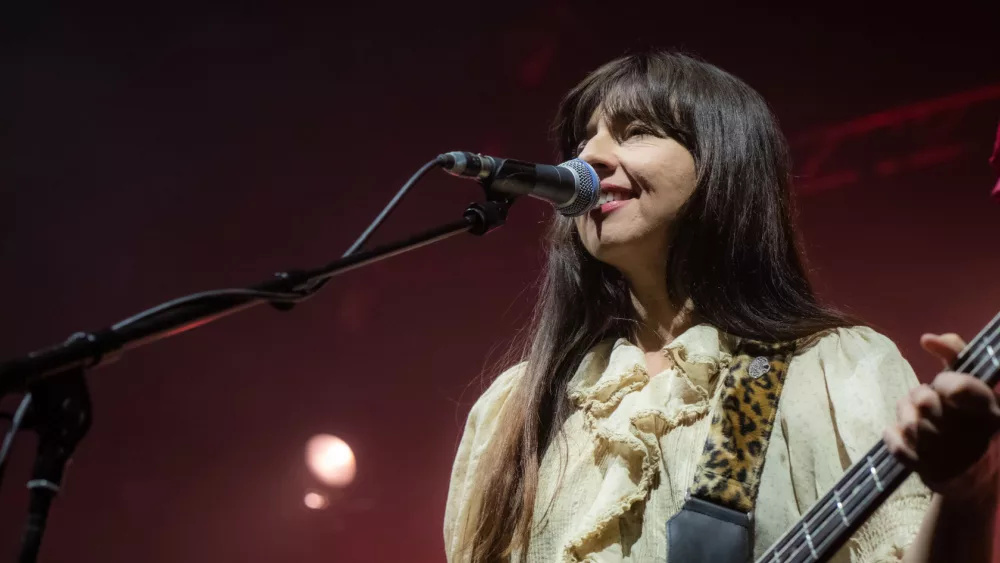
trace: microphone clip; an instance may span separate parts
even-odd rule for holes
[[[510,206],[515,198],[507,196],[497,198],[491,197],[490,190],[486,189],[488,201],[471,203],[462,216],[472,224],[468,232],[481,236],[501,226],[505,223]]]

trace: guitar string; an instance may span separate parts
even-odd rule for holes
[[[775,557],[771,560],[783,563],[805,563],[818,560],[812,554],[814,550],[823,558],[823,552],[827,550],[835,536],[821,540],[818,546],[814,545],[813,550],[803,549],[808,546],[799,545],[795,546],[795,549],[780,559]],[[856,518],[859,514],[859,512],[864,510],[866,504],[872,500],[872,492],[877,497],[878,491],[875,487],[869,486],[865,497],[859,504],[856,511],[851,511],[850,518]],[[881,471],[887,479],[895,479],[901,472],[902,466],[898,464],[894,467],[881,467]],[[893,458],[889,457],[889,464],[890,466]]]
[[[850,493],[852,505],[846,509],[846,518],[853,522],[858,518],[863,511],[867,509],[873,499],[877,497],[883,491],[872,481],[867,481]],[[812,535],[813,542],[818,544],[814,549],[821,555],[829,549],[838,538],[837,532],[840,528],[841,523],[827,519],[819,526]],[[878,465],[876,470],[880,478],[879,483],[885,482],[890,484],[906,469],[885,449],[885,456]],[[860,498],[854,499],[855,494]],[[833,526],[828,526],[832,522]]]
[[[810,544],[800,544],[794,545],[792,550],[783,554],[777,554],[772,557],[771,561],[775,561],[783,563],[794,563],[815,561],[819,558],[813,556],[814,551],[822,558],[822,552],[828,548],[829,542],[829,538],[821,542],[819,546],[812,544],[813,549],[807,549]]]
[[[779,542],[787,545],[779,547],[772,556],[776,558],[782,555],[782,550],[794,541],[799,543],[789,556],[795,558],[803,547],[798,539],[807,529],[812,528],[807,539],[809,542],[816,540],[820,542],[820,552],[828,546],[828,539],[835,539],[835,533],[842,523],[836,521],[837,511],[829,501],[832,491],[824,496],[823,501],[815,506],[821,510],[811,510],[803,520],[805,527],[801,523],[795,527],[800,528],[788,541]],[[871,461],[873,465],[877,465],[876,472],[884,479],[893,479],[901,473],[905,468],[889,455],[884,443],[879,443],[875,454],[879,462]],[[978,357],[979,361],[968,373],[981,377],[977,373],[986,363],[992,361],[992,355],[979,356],[977,352],[966,356],[965,361],[961,362],[957,369],[964,369],[969,361]],[[872,498],[868,495],[856,506],[852,506],[852,501],[859,487],[851,488],[846,501],[842,499],[842,505],[846,502],[848,512],[852,512],[852,518],[857,516],[857,509],[864,510]],[[995,333],[987,337],[985,345],[981,342],[983,334],[979,335],[967,349],[971,350],[979,349],[989,351],[994,339],[1000,334],[1000,326]],[[853,483],[858,475],[865,475],[864,466],[859,464],[860,471],[854,472],[848,484]],[[872,493],[876,489],[871,487],[871,483],[865,482],[860,486]],[[820,517],[824,518],[819,526],[815,526],[815,519]],[[770,549],[760,560],[764,562],[771,553]],[[829,524],[832,517],[835,525],[831,530]],[[839,494],[841,487],[834,487],[835,491]],[[811,557],[812,550],[808,553]],[[1000,319],[999,315],[995,320]]]
[[[789,561],[800,553],[806,553],[801,550],[809,545],[803,545],[800,539],[806,531],[806,529],[810,529],[809,535],[811,539],[815,537],[815,532],[824,529],[830,518],[826,518],[820,527],[816,528],[811,521],[817,516],[807,513],[806,517],[796,525],[796,533],[792,536],[781,546],[774,546],[759,559],[759,563],[770,561],[782,562]],[[855,500],[854,496],[868,484],[865,477],[859,484],[853,484],[859,475],[871,475],[866,471],[859,471],[851,477],[851,485],[849,494],[842,501],[849,504]],[[881,467],[888,451],[880,447],[875,453],[880,457],[878,465]],[[824,502],[823,507],[832,509],[832,505]],[[793,547],[793,550],[789,552],[784,550]],[[832,516],[837,513],[834,508]],[[825,496],[831,496],[832,491]],[[821,506],[818,502],[816,507]]]
[[[986,336],[995,328],[1000,329],[1000,313],[994,317],[974,339],[964,352],[969,352],[979,348],[985,348],[982,344],[983,339],[992,340],[997,334]],[[824,502],[816,505],[813,510],[807,511],[806,518],[807,522],[816,517],[817,509],[823,509],[829,506],[829,499],[825,498],[832,496],[832,491],[822,498]],[[857,467],[853,467],[849,470],[850,476],[848,482],[844,485],[853,485],[858,476],[864,476],[867,474],[860,463]],[[970,360],[977,355],[973,353],[967,353],[957,367],[960,371],[966,368]],[[774,547],[780,547],[783,543],[788,543],[798,537],[792,536],[791,537],[783,538],[776,543]],[[880,446],[885,444],[881,443],[876,445],[879,451],[874,452],[876,456],[880,457],[883,452]],[[872,452],[865,456],[870,457]]]
[[[820,552],[828,546],[827,539],[835,539],[835,533],[842,523],[836,521],[838,510],[834,509],[829,499],[835,490],[838,495],[841,488],[835,486],[806,516],[795,528],[799,528],[794,535],[783,542],[784,546],[778,548],[772,556],[776,558],[781,556],[783,548],[794,542],[799,543],[789,556],[794,558],[803,547],[799,538],[810,528],[807,542],[820,541]],[[882,479],[892,480],[906,469],[891,456],[885,446],[884,442],[880,442],[875,453],[878,462],[870,460],[871,465],[877,465],[876,472]],[[853,513],[852,518],[857,516],[857,509],[864,510],[872,497],[867,494],[857,507],[850,505],[859,488],[867,489],[868,493],[877,491],[866,478],[861,485],[851,488],[846,500],[841,498],[842,504],[848,504],[847,511]],[[966,372],[981,378],[977,372],[988,363],[992,363],[993,356],[989,354],[980,357],[978,351],[967,355],[956,369],[960,371],[966,369],[968,363],[978,358],[978,364]],[[984,343],[982,333],[968,346],[968,350],[988,351],[1000,334],[1000,327],[996,327],[994,334],[987,336]],[[864,469],[864,465],[859,464],[858,471],[853,472],[848,483],[852,485],[858,475],[869,475]],[[1000,318],[999,314],[984,330],[985,333]],[[817,527],[814,520],[820,517],[824,519]],[[764,562],[771,553],[765,553],[760,560]],[[832,528],[828,526],[832,518],[835,524]]]
[[[997,314],[963,352],[968,352],[954,369],[958,371],[964,371],[980,378],[975,372],[988,362],[992,361],[993,356],[989,354],[991,346],[997,344],[996,340],[1000,333],[1000,326],[993,326],[1000,324],[1000,314]],[[836,486],[822,498],[822,502],[813,507],[806,515],[802,522],[806,523],[807,528],[815,524],[814,520],[822,515],[823,520],[818,529],[824,530],[830,519],[836,517],[838,512],[829,501],[835,498],[834,491],[840,494],[840,489]],[[795,526],[796,534],[779,539],[761,558],[761,562],[767,561],[767,557],[775,557],[781,554],[782,549],[799,540],[805,530],[801,523]],[[841,504],[850,503],[859,485],[853,485],[859,476],[863,476],[863,484],[869,474],[864,468],[864,464],[859,463],[845,484],[852,487],[846,487],[850,492],[846,500],[841,497]],[[879,461],[870,460],[871,464],[881,466],[888,452],[883,441],[876,446],[875,455]],[[979,359],[978,364],[971,370],[966,371],[968,364],[976,359],[980,352],[988,352]],[[865,458],[872,458],[870,454]],[[797,553],[799,546],[793,554]]]
[[[993,363],[993,355],[988,353],[981,358],[975,366],[968,370],[969,374],[981,378],[990,375],[991,370],[987,369],[981,376],[979,373],[983,368],[990,368],[989,364]],[[879,466],[876,470],[880,478],[885,474],[900,468],[900,471],[894,473],[893,477],[905,469],[902,465],[897,462],[894,457],[890,456],[887,463],[888,467],[883,467],[880,459]],[[986,338],[986,342],[979,346],[970,346],[970,350],[977,347],[982,351],[990,352],[992,345],[996,343],[994,340],[1000,340],[1000,327],[997,327],[996,332]],[[828,535],[836,531],[840,523],[835,521],[836,524],[830,532],[826,532],[829,522],[831,518],[836,518],[836,511],[832,511],[831,515],[824,517],[823,523],[819,523],[818,530]],[[868,496],[862,503],[861,509],[864,509],[869,501]],[[888,455],[888,451],[884,446],[884,441],[879,449],[885,451]],[[813,534],[813,538],[815,541],[820,534]],[[968,355],[974,359],[978,353]],[[964,369],[962,365],[959,369]],[[821,543],[825,540],[820,539]]]
[[[892,483],[906,472],[906,468],[893,457],[890,457],[884,467],[880,467],[878,471],[885,481]],[[852,513],[847,517],[852,521],[859,517],[862,512],[867,509],[870,503],[882,492],[874,487],[870,487],[866,495]],[[837,538],[836,533],[830,533],[826,538],[821,541],[818,551],[822,553],[828,549]]]

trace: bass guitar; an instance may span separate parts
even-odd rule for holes
[[[889,451],[881,440],[848,469],[838,483],[807,512],[800,521],[789,530],[758,559],[755,563],[781,563],[822,562],[832,556],[911,473]],[[971,375],[994,387],[1000,377],[1000,313],[963,349],[949,369]]]

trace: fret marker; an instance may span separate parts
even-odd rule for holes
[[[986,348],[990,356],[992,362],[995,367],[1000,368],[1000,360],[996,356],[994,349],[989,345],[987,345]]]
[[[870,467],[870,471],[872,475],[875,482],[876,486],[880,492],[885,491],[881,483],[876,469],[873,464],[872,460],[870,456],[868,456],[867,459]]]
[[[845,527],[849,527],[849,523],[846,517],[838,490],[834,489],[834,496],[836,500],[837,509],[842,519],[843,523]]]

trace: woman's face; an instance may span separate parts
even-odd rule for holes
[[[585,248],[596,258],[626,272],[634,268],[666,267],[669,227],[681,207],[693,193],[696,183],[695,163],[692,154],[675,140],[654,134],[653,128],[640,122],[626,123],[609,123],[600,107],[592,116],[587,127],[587,136],[578,154],[580,158],[594,167],[600,179],[601,195],[598,206],[588,214],[575,218],[576,227]]]

